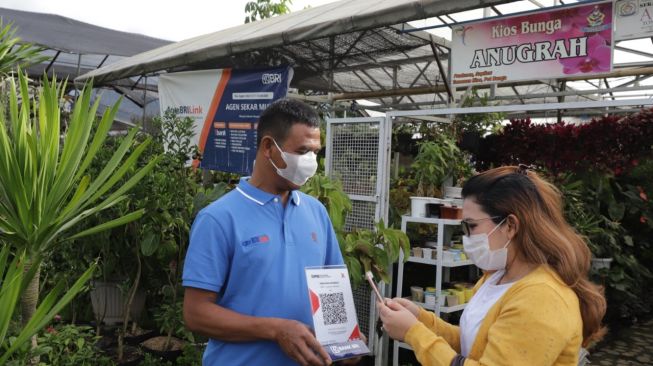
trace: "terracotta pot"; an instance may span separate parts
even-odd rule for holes
[[[462,219],[462,209],[457,207],[452,207],[442,206],[441,208],[440,217],[444,219]]]

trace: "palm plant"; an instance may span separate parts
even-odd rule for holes
[[[5,25],[0,18],[0,74],[8,74],[17,67],[23,67],[43,61],[48,58],[40,55],[40,49],[28,43],[21,42],[20,38],[15,36],[16,30],[11,23]]]
[[[7,336],[12,317],[19,299],[28,284],[35,275],[37,266],[33,266],[30,271],[25,271],[25,254],[16,255],[11,259],[10,246],[4,246],[0,251],[0,307],[2,311],[0,315],[0,364],[4,365],[13,354],[23,349],[31,337],[51,321],[54,316],[58,313],[79,293],[83,290],[85,284],[91,276],[96,266],[94,263],[69,289],[65,294],[61,295],[65,285],[64,281],[59,282],[49,293],[36,310],[33,316],[21,330],[16,337],[9,340]]]
[[[100,99],[91,104],[92,84],[85,85],[73,108],[66,132],[61,136],[61,101],[66,88],[64,84],[44,78],[42,87],[38,89],[34,98],[30,97],[27,77],[19,70],[18,91],[14,79],[10,80],[11,90],[8,111],[0,113],[0,242],[8,244],[18,252],[25,252],[26,266],[36,265],[35,273],[21,299],[23,310],[23,323],[27,325],[34,313],[38,300],[39,278],[38,260],[64,241],[103,231],[135,220],[143,216],[143,210],[131,212],[77,233],[72,230],[81,221],[126,199],[126,194],[140,179],[151,171],[159,159],[154,159],[138,170],[135,165],[138,158],[150,142],[149,138],[135,148],[133,143],[137,130],[131,130],[104,168],[93,178],[87,173],[87,169],[103,144],[117,112],[119,103],[105,110],[99,123],[95,123]],[[119,187],[115,187],[124,177],[127,181]]]

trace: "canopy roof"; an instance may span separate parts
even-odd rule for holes
[[[79,75],[145,51],[167,45],[172,42],[138,34],[119,31],[105,28],[57,15],[0,8],[0,16],[5,24],[11,22],[16,29],[16,34],[23,42],[35,44],[43,48],[42,54],[49,57],[48,61],[30,67],[27,71],[33,78],[40,78],[45,72],[51,77],[73,79]],[[127,125],[132,125],[133,120],[141,119],[145,107],[147,111],[146,115],[159,114],[157,93],[144,94],[142,89],[134,90],[136,83],[123,81],[93,94],[102,96],[101,106],[108,106],[115,102],[120,94],[125,97],[115,119]]]
[[[429,32],[414,29],[409,23],[424,19],[431,24],[451,28],[455,23],[494,15],[501,16],[525,10],[536,10],[546,6],[540,0],[343,0],[321,6],[246,24],[174,43],[124,59],[85,74],[75,80],[80,82],[93,78],[96,83],[134,85],[147,78],[150,86],[156,83],[156,75],[167,72],[233,67],[252,68],[287,64],[293,66],[296,72],[290,85],[317,101],[355,100],[372,102],[373,106],[351,106],[353,111],[433,108],[448,103],[451,96],[458,102],[464,98],[464,89],[450,90],[444,81],[448,74],[450,49],[448,41]],[[643,40],[617,42],[614,53],[615,73],[606,77],[597,76],[594,80],[537,80],[480,86],[489,90],[490,99],[502,104],[595,100],[638,96],[632,93],[653,89],[649,79],[653,74],[653,54],[640,48]],[[564,0],[564,5],[578,1]],[[598,108],[591,112],[601,113]]]
[[[401,25],[405,22],[471,9],[479,6],[506,3],[514,0],[344,0],[246,24],[193,38],[149,51],[88,73],[76,79],[82,81],[92,78],[99,83],[162,71],[177,71],[181,69],[209,67],[243,67],[285,63],[295,66],[295,77],[299,82],[304,81],[307,88],[318,86],[323,90],[325,80],[303,80],[319,73],[323,78],[325,72],[333,69],[355,67],[365,63],[389,61],[383,58],[389,55],[400,55],[402,59],[432,55],[430,48],[413,56],[407,53],[430,43],[427,33],[406,35],[398,34],[395,25]],[[446,45],[445,40],[434,37],[439,44]],[[338,90],[329,82],[327,88]]]

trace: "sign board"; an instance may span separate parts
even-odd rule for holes
[[[286,96],[288,88],[293,72],[289,66],[271,69],[251,70],[217,69],[164,74],[159,77],[159,93],[161,114],[170,109],[180,117],[190,117],[195,119],[195,141],[201,153],[200,167],[204,168],[247,175],[251,174],[256,153],[256,126],[260,113],[273,101]]]
[[[614,10],[614,20],[615,24],[614,35],[614,40],[625,40],[649,37],[653,37],[653,0],[616,0]]]
[[[454,27],[452,38],[452,83],[456,86],[477,85],[521,80],[546,79],[569,76],[607,73],[612,70],[612,2],[601,2],[538,12],[470,23]]]

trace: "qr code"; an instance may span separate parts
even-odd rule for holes
[[[326,293],[320,294],[320,302],[322,306],[323,311],[324,325],[342,324],[347,322],[347,314],[346,316],[344,297],[342,291],[337,293]]]

